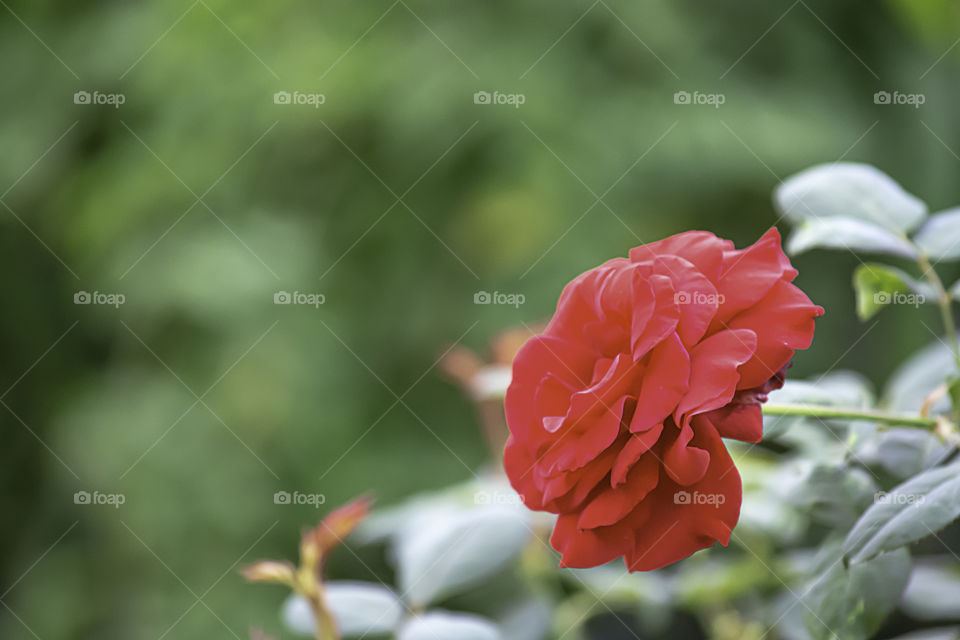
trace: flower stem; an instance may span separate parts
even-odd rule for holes
[[[316,621],[316,636],[317,640],[339,640],[341,638],[338,627],[322,596],[318,592],[314,597],[308,598]]]
[[[958,372],[960,372],[960,347],[958,343],[956,328],[953,316],[950,296],[928,258],[922,251],[917,262],[927,280],[936,291],[942,319],[945,326],[945,330]]]
[[[762,406],[762,410],[765,415],[798,416],[804,416],[831,419],[844,419],[869,421],[892,425],[899,425],[930,429],[936,428],[936,419],[913,415],[902,415],[880,411],[840,408],[816,405],[767,403]]]

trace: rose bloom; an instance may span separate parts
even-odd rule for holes
[[[761,401],[783,383],[784,373],[796,349],[806,349],[813,339],[814,319],[824,312],[791,282],[797,274],[782,250],[779,233],[773,227],[755,244],[742,250],[706,231],[688,231],[629,251],[629,258],[615,258],[575,278],[563,291],[555,314],[544,333],[531,338],[517,354],[504,405],[511,434],[504,451],[505,472],[529,508],[559,514],[550,543],[562,554],[561,567],[591,567],[623,556],[630,571],[654,570],[719,542],[726,546],[739,517],[742,495],[741,480],[721,437],[756,443],[762,439]]]

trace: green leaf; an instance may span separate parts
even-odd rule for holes
[[[503,637],[495,624],[479,616],[467,614],[457,614],[435,611],[419,617],[413,618],[403,626],[397,636],[397,640],[503,640]]]
[[[511,640],[542,640],[547,637],[550,631],[553,617],[553,613],[550,602],[546,599],[530,597],[531,598],[517,602],[511,606],[502,614],[498,617],[497,622],[503,636]]]
[[[315,636],[315,619],[309,603],[305,597],[298,595],[291,595],[284,603],[282,610],[282,617],[285,624],[290,630],[296,634],[304,636]]]
[[[956,375],[952,375],[946,380],[947,388],[947,394],[950,400],[955,416],[960,416],[960,376]]]
[[[839,217],[857,219],[899,233],[913,229],[926,217],[927,207],[921,200],[908,193],[887,175],[870,165],[853,163],[836,163],[816,166],[790,177],[776,189],[774,199],[779,211],[796,225],[813,220]]]
[[[910,556],[904,548],[895,552],[885,554],[864,563],[847,567],[832,552],[826,555],[817,573],[821,576],[807,587],[804,593],[808,609],[805,618],[806,629],[815,640],[864,640],[870,637],[879,629],[887,615],[897,606],[909,578],[911,565]]]
[[[791,503],[809,512],[812,519],[845,530],[855,522],[859,514],[872,502],[876,487],[870,475],[862,469],[854,467],[839,467],[821,464],[817,464],[806,469],[800,482],[790,488],[787,498]]]
[[[847,536],[843,546],[844,556],[853,564],[862,563],[886,551],[890,551],[924,538],[942,528],[960,516],[960,462],[927,470],[895,488],[887,494],[878,494],[876,501],[861,517]]]
[[[911,617],[921,620],[953,620],[960,619],[960,574],[955,565],[952,571],[941,566],[947,559],[938,559],[937,565],[932,564],[918,565],[914,569],[909,583],[903,597],[903,608]]]
[[[917,255],[916,249],[908,240],[892,231],[872,223],[848,217],[831,217],[806,221],[791,235],[787,243],[787,251],[792,254],[799,254],[813,248],[830,248],[892,255],[914,259]]]
[[[487,578],[507,567],[526,545],[531,534],[523,508],[506,505],[494,505],[475,509],[451,511],[447,509],[425,510],[405,523],[403,531],[396,537],[395,551],[398,564],[398,585],[411,605],[422,606],[470,586]]]
[[[941,260],[953,260],[960,259],[960,206],[933,215],[919,230],[914,237],[914,243],[934,259]]]
[[[890,378],[885,393],[886,404],[891,409],[911,413],[919,411],[925,398],[949,376],[956,371],[953,356],[946,339],[936,341],[915,353],[897,369]],[[944,412],[949,408],[945,400],[934,405],[934,412]]]
[[[820,376],[813,380],[805,380],[787,379],[783,387],[769,393],[769,403],[791,403],[862,408],[871,407],[874,403],[873,393],[868,380],[858,373],[849,371],[834,371]]]
[[[936,294],[931,286],[912,277],[900,269],[877,263],[861,264],[854,273],[854,286],[857,297],[857,313],[861,320],[867,320],[889,304],[906,304],[916,306],[928,302],[936,302]]]
[[[866,466],[881,469],[899,479],[910,478],[925,470],[940,464],[952,452],[952,447],[946,445],[930,432],[921,429],[905,428],[892,428],[880,432],[872,437],[857,443],[853,451],[853,459]]]
[[[585,588],[589,591],[605,594],[605,599],[609,598],[616,601],[645,604],[654,609],[665,610],[669,608],[672,599],[676,597],[674,590],[674,579],[658,572],[627,573],[622,566],[607,564],[592,568],[564,570],[559,576],[576,589]]]
[[[325,582],[325,600],[336,621],[339,628],[344,637],[374,636],[393,633],[399,625],[404,615],[404,608],[400,600],[390,589],[378,584],[362,582],[340,581]],[[315,621],[309,604],[303,596],[293,595],[286,600],[283,609],[283,617],[286,624],[292,631],[309,636],[315,635]]]

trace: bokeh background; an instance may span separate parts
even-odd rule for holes
[[[455,342],[481,352],[497,332],[547,318],[564,283],[578,273],[643,242],[697,227],[749,244],[777,220],[769,195],[781,179],[810,165],[842,159],[876,164],[937,210],[960,203],[960,123],[957,119],[960,10],[955,2],[776,0],[428,3],[420,1],[237,3],[220,0],[76,3],[0,1],[0,210],[3,299],[0,372],[2,459],[0,558],[0,638],[225,637],[224,623],[242,637],[252,623],[276,631],[281,590],[243,584],[236,567],[259,557],[293,557],[300,528],[352,496],[373,491],[381,504],[466,479],[490,460],[471,402],[436,367],[438,357]],[[903,329],[915,314],[937,328],[936,310],[892,309],[866,325],[856,321],[849,279],[857,258],[834,251],[797,257],[801,286],[826,310],[813,349],[797,356],[792,375],[802,377],[837,367],[864,371],[879,388],[899,362],[934,336]],[[274,504],[277,490],[325,495],[321,508]],[[334,576],[368,577],[356,557],[342,553],[329,568]],[[322,306],[273,304],[278,291],[323,294]],[[877,90],[924,95],[922,106],[875,104]],[[124,495],[123,506],[74,504],[77,491]],[[479,291],[522,294],[522,306],[474,304]],[[122,306],[74,304],[79,291],[124,295]],[[675,104],[677,91],[723,95],[723,105]],[[324,96],[322,105],[274,103],[279,91]],[[523,105],[477,103],[479,91],[522,95]],[[122,95],[123,105],[74,103],[80,92]],[[390,570],[368,557],[375,572]]]

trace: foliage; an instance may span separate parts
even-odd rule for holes
[[[546,539],[553,518],[527,510],[499,472],[475,482],[415,498],[406,505],[382,511],[363,525],[358,543],[385,541],[396,568],[399,598],[409,614],[397,614],[398,599],[390,587],[373,583],[350,585],[351,597],[341,596],[332,608],[346,637],[374,632],[405,638],[504,638],[532,640],[576,634],[591,638],[590,620],[607,616],[594,608],[599,602],[615,620],[633,610],[644,634],[670,632],[670,616],[647,614],[680,603],[700,612],[702,625],[718,634],[752,635],[759,624],[779,637],[865,640],[875,635],[896,608],[923,609],[913,594],[935,586],[953,589],[950,575],[914,568],[914,553],[921,568],[931,554],[917,543],[931,538],[953,553],[953,547],[937,535],[960,516],[960,464],[955,459],[958,406],[937,404],[936,397],[950,394],[943,378],[955,375],[955,370],[921,384],[926,399],[916,416],[879,408],[863,377],[831,371],[814,381],[789,380],[766,404],[765,444],[780,454],[743,447],[738,457],[745,493],[741,522],[733,536],[737,549],[714,548],[649,575],[627,575],[619,563],[584,571],[557,569]],[[872,167],[819,167],[789,180],[775,193],[778,206],[804,229],[811,221],[796,212],[807,193],[819,212],[811,218],[867,219],[879,211],[905,228],[924,228],[925,206]],[[921,290],[933,292],[948,324],[948,340],[955,340],[951,304],[925,250],[899,232],[898,238],[916,259],[925,282],[885,265],[863,265],[854,281],[860,299]],[[486,618],[434,609],[459,594],[479,596],[491,581],[510,594],[510,600],[478,605]],[[311,634],[315,631],[309,608],[295,598],[287,603],[285,617],[290,628]],[[507,626],[517,598],[545,612],[520,632]],[[856,238],[834,238],[819,245],[850,250],[864,247]],[[487,398],[500,399],[503,390],[486,386]],[[787,614],[800,606],[803,628]],[[736,603],[737,619],[731,619],[728,607]],[[370,630],[369,621],[391,621]],[[902,373],[895,379],[902,385],[910,379]],[[480,600],[466,599],[472,611]],[[951,609],[943,617],[956,618]],[[959,357],[950,366],[960,368]]]
[[[242,633],[252,620],[279,636],[281,593],[245,586],[234,568],[254,557],[291,557],[297,529],[368,488],[382,510],[421,492],[464,483],[489,460],[469,402],[431,367],[448,344],[459,341],[479,350],[504,326],[534,325],[550,313],[564,281],[629,246],[691,228],[708,228],[743,244],[772,222],[768,194],[783,176],[841,156],[879,165],[938,212],[960,201],[956,180],[956,49],[934,64],[956,39],[957,7],[945,0],[858,5],[817,0],[794,5],[749,1],[535,5],[527,2],[447,4],[174,2],[102,3],[8,0],[0,10],[0,58],[5,59],[0,180],[5,312],[3,316],[3,503],[1,636],[50,638],[213,637]],[[493,576],[442,597],[432,608],[477,613],[518,629],[550,603],[549,625],[603,638],[642,626],[649,637],[759,637],[776,621],[778,635],[793,638],[805,607],[797,605],[777,623],[805,560],[793,551],[817,548],[822,520],[847,523],[864,509],[862,475],[887,491],[922,467],[941,463],[937,438],[885,437],[869,424],[773,416],[770,444],[736,452],[749,490],[737,536],[751,547],[706,554],[659,576],[625,576],[605,570],[554,574],[548,553],[520,556],[542,590],[526,601]],[[849,251],[810,251],[795,258],[805,290],[826,309],[814,350],[798,357],[790,376],[826,403],[914,412],[953,367],[950,352],[920,324],[937,327],[937,306],[890,306],[860,327],[842,279],[860,263]],[[929,626],[954,624],[946,585],[957,584],[952,558],[928,539],[900,607]],[[399,582],[381,543],[352,544],[332,555],[326,570],[333,580]],[[874,104],[878,83],[858,57],[889,87],[922,85],[928,103],[918,113]],[[803,503],[810,462],[844,473],[846,491]],[[715,88],[727,96],[721,109],[675,106],[675,91]],[[524,106],[485,109],[471,100],[475,91],[523,91]],[[279,108],[274,92],[320,90],[328,97],[321,107]],[[279,290],[324,293],[321,308],[272,305]],[[77,291],[124,293],[120,308],[73,305]],[[523,293],[521,307],[472,304],[478,290]],[[121,107],[73,104],[80,90],[124,93]],[[933,217],[907,238],[933,252],[944,234]],[[74,503],[80,491],[125,495],[118,509]],[[323,495],[325,502],[277,504],[276,492]],[[909,261],[883,256],[886,265],[920,276]],[[937,265],[948,284],[960,276],[954,261]],[[859,370],[867,381],[836,377],[836,368]],[[950,526],[936,535],[956,549],[957,532]],[[932,412],[946,414],[946,394]],[[583,585],[606,597],[599,605]]]

